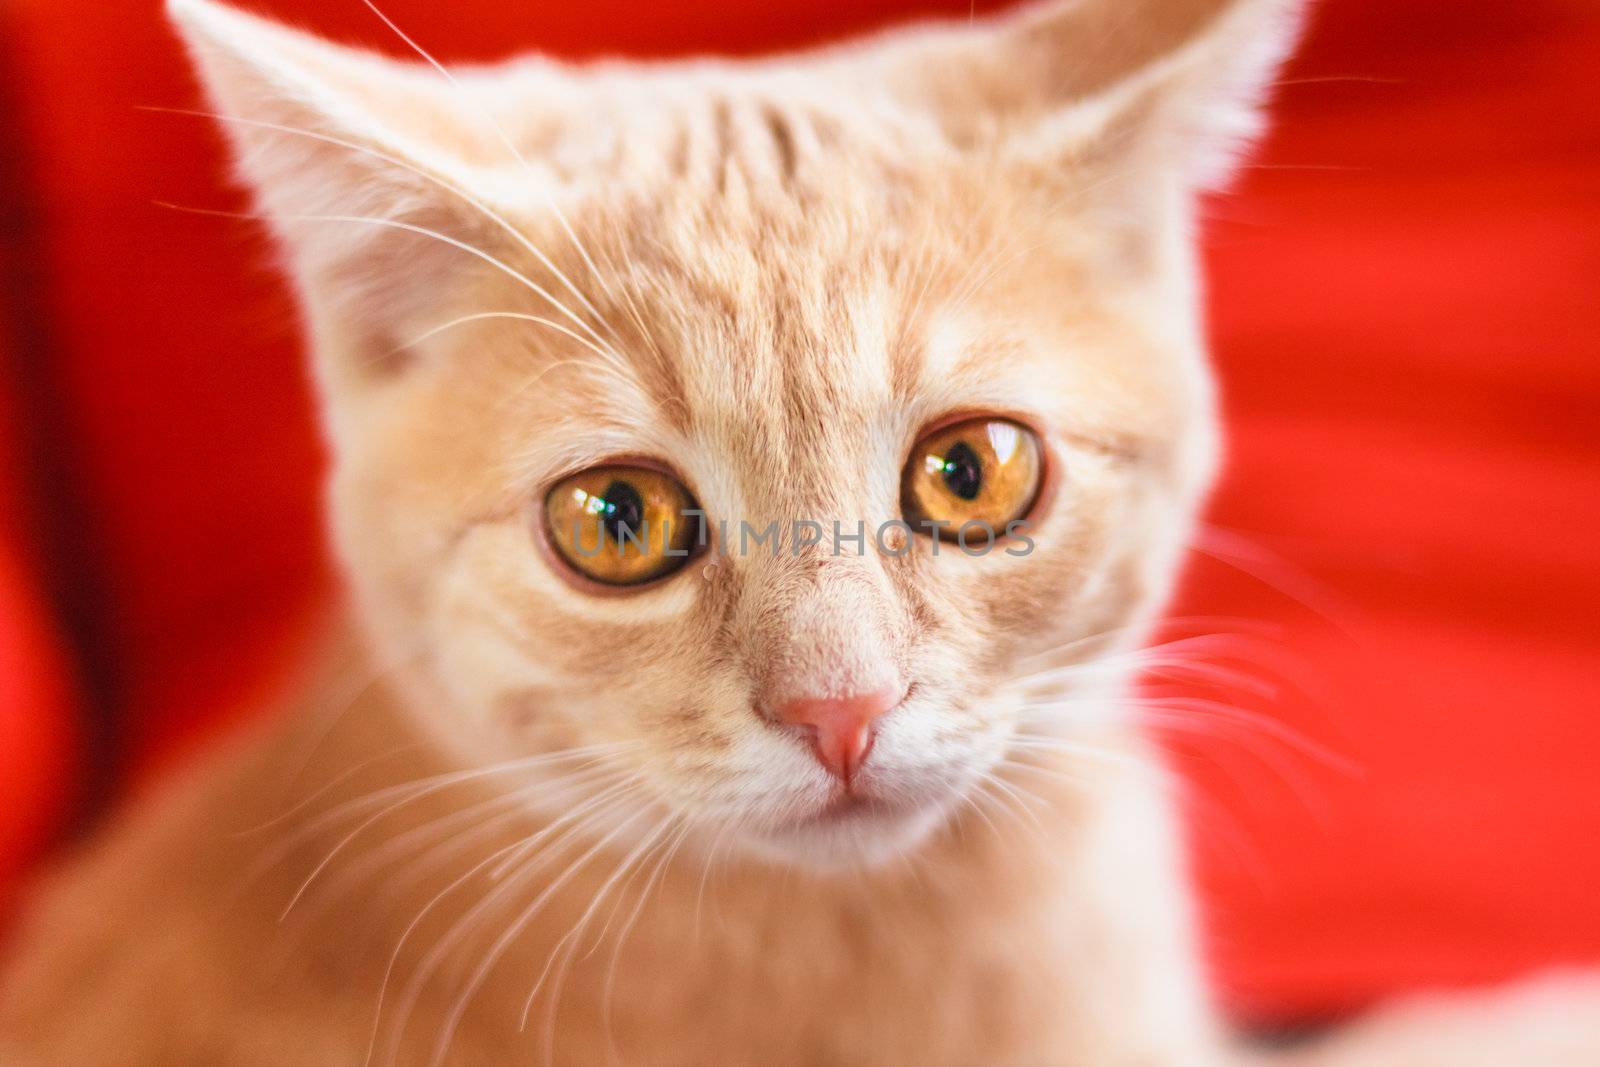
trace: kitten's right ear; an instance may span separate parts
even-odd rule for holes
[[[208,0],[168,0],[167,10],[187,46],[234,151],[238,169],[283,242],[302,289],[317,299],[338,301],[367,316],[384,316],[430,283],[431,266],[460,267],[464,256],[447,242],[425,238],[421,228],[470,244],[485,215],[462,194],[470,186],[481,199],[489,160],[501,161],[508,150],[460,113],[460,88],[424,67],[333,44]]]
[[[1043,162],[1049,159],[1110,162],[1106,173],[1168,180],[1187,190],[1214,188],[1230,177],[1240,151],[1261,131],[1260,105],[1275,72],[1296,39],[1305,0],[1049,0],[1000,17],[988,24],[934,32],[889,52],[885,57],[891,84],[904,96],[930,111],[955,143],[986,149],[996,148]]]

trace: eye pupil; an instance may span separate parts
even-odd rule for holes
[[[645,507],[643,497],[631,483],[621,480],[613,480],[606,488],[602,496],[604,503],[604,512],[601,522],[609,538],[616,544],[620,544],[624,531],[637,536],[644,519]]]
[[[982,462],[977,453],[964,441],[958,441],[948,449],[944,457],[942,479],[947,488],[958,498],[968,501],[976,499],[981,492],[983,479]]]

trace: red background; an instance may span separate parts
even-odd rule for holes
[[[1265,1022],[1343,1011],[1396,988],[1491,979],[1559,960],[1600,958],[1600,641],[1596,635],[1600,509],[1600,8],[1586,0],[1327,0],[1281,88],[1277,128],[1237,192],[1210,205],[1207,237],[1217,358],[1225,385],[1232,458],[1176,614],[1243,619],[1268,629],[1236,652],[1286,683],[1280,696],[1247,705],[1356,764],[1348,774],[1260,728],[1196,713],[1204,732],[1174,731],[1175,764],[1185,773],[1217,974],[1236,1011]],[[0,893],[69,821],[239,714],[279,667],[326,580],[316,514],[319,453],[291,310],[258,235],[239,225],[170,212],[155,201],[232,208],[217,137],[196,120],[138,110],[137,105],[194,106],[198,95],[152,0],[12,0],[0,8],[0,820]],[[532,46],[567,55],[745,51],[810,42],[952,3],[797,0],[524,4],[387,0],[385,11],[445,59],[490,58]],[[269,13],[397,53],[396,43],[357,0],[273,0]]]

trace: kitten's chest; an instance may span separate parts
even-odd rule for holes
[[[1036,872],[956,894],[934,886],[872,894],[745,882],[699,887],[668,877],[655,887],[618,947],[619,926],[548,971],[538,951],[500,975],[469,1041],[488,1050],[551,1042],[555,1062],[592,1063],[615,1056],[627,1064],[970,1065],[975,1063],[1099,1067],[1140,1064],[1171,1066],[1208,1063],[1209,1022],[1196,990],[1181,929],[1159,915],[1137,922],[1107,914],[1109,900],[1078,893],[1068,878],[1046,885]],[[536,973],[547,975],[526,1032],[505,1029],[503,1020],[526,1006],[525,994]]]
[[[551,1041],[556,1062],[594,1063],[615,1055],[624,1063],[676,1065],[727,1063],[784,1065],[1076,1063],[1092,1061],[1055,1057],[1066,1037],[1058,1031],[1073,999],[1067,938],[1021,925],[1007,932],[991,921],[953,923],[950,916],[905,910],[870,913],[817,900],[810,909],[742,910],[712,898],[697,923],[645,912],[622,946],[600,943],[547,967],[507,968],[480,1007],[475,1045],[505,1049]],[[504,1021],[528,1005],[524,995],[537,970],[547,985],[534,999],[529,1033],[508,1033]]]

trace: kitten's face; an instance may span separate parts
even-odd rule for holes
[[[317,245],[313,232],[350,223],[284,221],[312,320],[337,460],[332,498],[335,532],[365,616],[430,733],[472,765],[593,747],[597,770],[570,760],[545,773],[618,788],[617,820],[652,805],[762,852],[819,865],[871,860],[914,844],[991,774],[1019,726],[1032,673],[1121,644],[1158,601],[1211,465],[1210,399],[1191,306],[1185,182],[1174,173],[1123,183],[1126,155],[1108,161],[1075,126],[1064,147],[989,142],[907,92],[895,43],[798,74],[797,65],[562,74],[567,114],[541,124],[496,101],[500,123],[530,166],[495,157],[499,139],[467,140],[481,84],[441,96],[395,143],[470,141],[423,165],[480,201],[476,208],[430,184],[387,202],[347,171],[325,176],[310,210],[292,204],[273,174],[253,173],[271,212],[397,217],[381,241]],[[602,467],[646,468],[649,484],[678,485],[707,515],[707,543],[648,581],[609,586],[563,547],[546,504],[576,476]],[[906,517],[907,479],[928,476],[913,450],[932,430],[991,419],[1039,447],[1038,473],[1007,504],[1026,528],[980,553],[882,524]],[[819,728],[785,709],[886,694],[847,769],[819,756]],[[237,60],[219,41],[269,30],[190,3],[215,91],[232,112],[262,92],[231,93]],[[328,181],[359,187],[364,207],[328,209]],[[323,138],[294,165],[314,167],[345,150]],[[794,522],[820,523],[822,542],[796,547]],[[602,472],[581,483],[616,497],[620,477]],[[778,523],[777,549],[743,534]],[[504,77],[534,85],[556,76],[543,68]],[[306,128],[303,111],[265,121]],[[415,92],[421,75],[383,73]]]

